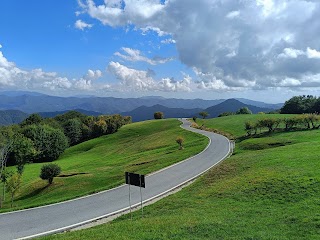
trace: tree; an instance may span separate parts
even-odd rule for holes
[[[163,112],[155,112],[154,115],[154,119],[163,119],[164,117],[164,116]]]
[[[37,162],[50,161],[56,160],[60,155],[68,146],[68,139],[60,129],[53,129],[52,127],[45,125],[31,125],[26,127],[22,130],[22,134],[26,137],[32,140],[34,146],[37,152],[37,153],[33,160]]]
[[[242,107],[244,108],[240,108],[236,113],[237,114],[252,114],[252,111],[247,107]]]
[[[233,115],[235,114],[232,112],[224,112],[220,114],[219,113],[218,117],[221,117]]]
[[[19,133],[18,133],[14,135],[13,140],[12,148],[9,159],[8,164],[11,165],[16,165],[18,173],[21,175],[23,174],[25,164],[32,161],[32,159],[36,156],[37,152],[35,149],[32,141],[23,135]]]
[[[17,173],[15,174],[13,174],[9,179],[6,186],[6,190],[11,196],[11,207],[13,207],[13,202],[14,196],[19,189],[21,185],[21,175]]]
[[[2,201],[0,203],[0,208],[2,207],[2,203],[3,200],[4,203],[5,199],[6,185],[8,181],[8,180],[13,174],[12,172],[7,170],[8,169],[4,169],[3,173],[2,171],[1,180],[2,184],[3,182],[3,186]]]
[[[201,115],[204,120],[207,116],[209,116],[208,112],[203,111],[199,113],[200,117]]]
[[[70,145],[74,145],[78,143],[82,140],[82,123],[79,118],[74,118],[68,120],[63,124],[64,130],[65,135],[68,137]]]
[[[5,130],[1,129],[0,138],[0,179],[2,180],[4,177],[6,170],[7,162],[9,154],[12,148],[12,137],[11,139],[12,132],[10,131]],[[0,196],[0,207],[2,207],[2,202],[3,200]]]
[[[284,114],[296,114],[309,113],[313,113],[316,109],[316,107],[318,100],[317,98],[311,95],[303,95],[301,96],[295,96],[285,102],[284,106],[281,109],[281,113]]]
[[[180,144],[179,145],[179,150],[182,150],[183,149],[183,145],[182,145],[184,141],[184,139],[183,138],[179,136],[178,138],[177,136],[176,143]]]
[[[41,169],[40,178],[44,180],[48,180],[48,183],[51,184],[53,183],[53,179],[60,174],[61,170],[61,168],[56,164],[51,163],[49,164],[43,165]]]
[[[197,118],[195,115],[193,118],[194,123],[195,121],[196,123]]]
[[[35,113],[36,114],[32,114],[23,121],[20,125],[23,127],[29,125],[37,124],[41,123],[43,119],[40,115]]]

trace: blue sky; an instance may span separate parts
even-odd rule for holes
[[[3,0],[0,4],[0,90],[27,90],[62,96],[83,95],[134,97],[153,95],[180,98],[202,98],[209,99],[241,97],[271,102],[281,102],[294,95],[307,94],[319,95],[320,79],[320,5],[319,1],[259,0],[254,1],[216,0],[170,0],[166,1],[152,0],[107,0],[33,1]]]

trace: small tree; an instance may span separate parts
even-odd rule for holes
[[[242,107],[244,108],[240,108],[236,113],[237,114],[252,114],[252,111],[247,107]]]
[[[154,115],[154,119],[163,119],[164,117],[164,116],[163,112],[155,112]]]
[[[179,136],[180,137],[177,137],[176,141],[179,145],[179,150],[182,150],[183,148],[182,143],[183,145],[184,139],[183,138]]]
[[[51,164],[46,164],[42,166],[40,176],[40,178],[44,180],[48,180],[48,183],[51,184],[52,184],[54,177],[58,176],[60,174],[61,170],[60,166],[56,165],[58,164],[49,163]]]
[[[196,123],[197,118],[195,115],[193,118],[194,123],[195,121]]]
[[[9,179],[6,186],[6,190],[11,196],[11,207],[13,207],[13,202],[14,196],[19,189],[21,185],[21,175],[17,173],[13,175],[12,175]]]
[[[204,120],[209,114],[208,113],[208,112],[203,111],[198,114],[203,117]]]

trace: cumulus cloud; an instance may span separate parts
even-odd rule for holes
[[[75,23],[74,27],[75,25],[75,29],[76,28],[83,31],[84,30],[87,28],[91,28],[93,25],[94,24],[89,24],[81,20],[77,20]]]
[[[110,62],[108,67],[108,71],[112,74],[120,81],[120,85],[118,89],[120,91],[162,91],[166,92],[185,91],[191,91],[190,87],[191,81],[191,76],[185,75],[183,80],[179,81],[175,81],[174,79],[164,78],[159,81],[154,80],[151,74],[149,74],[149,71],[137,70],[123,65],[118,62]],[[116,85],[112,87],[117,88]]]
[[[155,57],[151,59],[142,55],[140,51],[140,50],[133,49],[124,47],[123,46],[122,50],[124,53],[125,54],[118,52],[114,53],[114,55],[118,56],[127,61],[138,62],[136,61],[141,61],[146,62],[152,65],[162,64],[172,60],[172,58],[169,58]]]
[[[55,72],[48,72],[44,71],[40,68],[28,70],[22,70],[21,68],[17,67],[15,63],[7,60],[7,59],[0,50],[0,88],[11,88],[27,90],[46,91],[58,90],[63,91],[84,90],[86,91],[91,90],[95,90],[97,88],[92,85],[92,81],[101,77],[103,73],[99,70],[93,70],[89,69],[86,75],[85,74],[82,78],[69,80],[67,77],[61,77]]]
[[[113,27],[133,26],[146,34],[150,31],[154,31],[163,36],[169,34],[175,41],[180,61],[191,68],[195,68],[212,80],[203,81],[198,75],[198,80],[203,82],[203,87],[222,90],[243,88],[266,89],[270,87],[297,86],[297,80],[304,86],[315,86],[318,82],[313,80],[320,72],[320,42],[318,38],[320,26],[320,2],[307,0],[264,0],[242,1],[227,0],[221,1],[195,0],[177,0],[173,1],[147,0],[138,1],[130,0],[119,0],[112,4],[107,1],[103,4],[97,5],[94,0],[88,0],[83,8],[91,17]],[[290,78],[292,84],[285,84],[284,81],[290,82]],[[306,81],[313,83],[308,85]]]

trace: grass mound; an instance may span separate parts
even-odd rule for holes
[[[43,164],[30,164],[26,166],[23,176],[23,185],[14,202],[16,208],[22,208],[47,204],[85,195],[114,187],[124,183],[124,171],[137,172],[143,174],[147,174],[168,166],[194,155],[202,151],[208,143],[208,139],[206,137],[184,130],[180,126],[181,122],[174,119],[167,120],[148,121],[131,124],[124,126],[116,133],[91,140],[72,147],[66,150],[64,154],[55,162],[61,167],[62,171],[60,176],[55,178],[54,182],[51,186],[47,186],[47,182],[39,179],[40,169]],[[179,146],[175,141],[177,136],[183,136],[185,140],[184,143],[184,150],[179,150]],[[8,198],[2,211],[9,210],[9,200]]]

